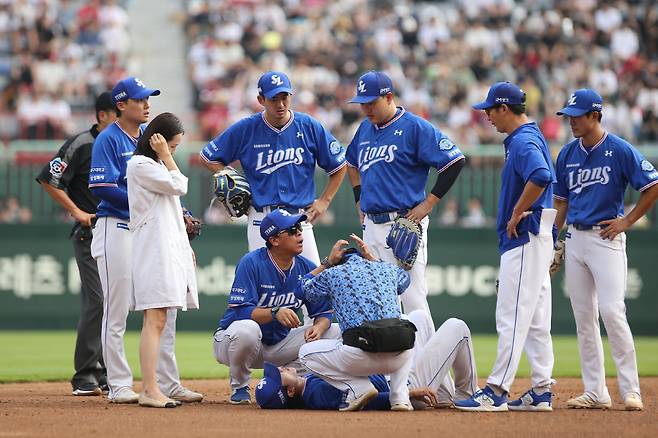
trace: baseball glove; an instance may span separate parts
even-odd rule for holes
[[[422,229],[419,224],[403,217],[397,217],[386,239],[386,243],[391,249],[398,262],[399,266],[406,270],[410,270],[413,266],[418,254],[422,241]]]
[[[554,275],[555,273],[559,271],[564,261],[565,245],[565,240],[558,240],[554,247],[554,252],[553,259],[550,266],[549,271],[550,275]]]
[[[213,174],[213,189],[215,196],[213,203],[217,202],[225,208],[230,217],[239,217],[246,214],[251,204],[251,192],[249,184],[244,176],[231,167],[227,167],[221,171]]]
[[[193,216],[189,210],[183,210],[183,216],[187,234],[190,241],[192,240],[201,234],[201,230],[202,226],[201,221]]]

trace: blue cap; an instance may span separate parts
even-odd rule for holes
[[[135,77],[129,77],[119,81],[112,90],[112,97],[115,104],[128,99],[133,99],[137,100],[146,98],[150,96],[156,96],[160,94],[160,90],[147,88],[141,80]]]
[[[492,85],[485,101],[471,106],[475,109],[481,110],[488,109],[497,105],[505,104],[512,105],[525,103],[525,94],[521,88],[511,82],[505,81],[507,82],[498,82]]]
[[[356,90],[356,95],[348,103],[367,103],[371,102],[379,97],[384,96],[390,92],[393,93],[393,87],[392,82],[389,76],[382,72],[370,71],[361,76],[358,80]]]
[[[286,391],[282,388],[281,375],[279,369],[271,363],[265,362],[264,365],[264,377],[258,384],[255,391],[256,400],[259,406],[264,409],[281,409],[286,407],[289,398]]]
[[[603,101],[601,96],[592,89],[579,89],[570,95],[567,105],[555,114],[560,115],[564,115],[577,117],[593,111],[602,112],[602,105]]]
[[[286,74],[282,72],[270,71],[261,76],[258,82],[258,92],[266,98],[271,99],[278,94],[283,92],[291,94],[294,92],[290,81]]]
[[[282,231],[287,229],[298,223],[306,220],[307,216],[303,214],[298,214],[294,215],[285,210],[277,209],[266,215],[261,222],[260,227],[260,233],[263,239],[267,241],[268,239],[277,235]]]

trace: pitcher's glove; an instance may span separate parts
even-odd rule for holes
[[[391,249],[398,262],[399,266],[406,270],[410,270],[413,266],[418,254],[422,241],[422,229],[419,224],[401,216],[396,218],[392,227],[386,239],[386,243]]]
[[[213,175],[213,190],[215,197],[212,202],[213,204],[217,203],[225,208],[230,217],[238,217],[246,215],[251,204],[251,192],[249,184],[244,176],[228,165],[227,167]]]
[[[552,277],[555,273],[559,271],[564,261],[565,255],[564,256],[565,250],[565,240],[558,240],[554,247],[554,252],[553,259],[549,268],[549,272]]]
[[[200,220],[194,217],[190,211],[184,208],[183,213],[183,217],[186,229],[186,232],[190,241],[192,240],[201,234],[202,225]]]

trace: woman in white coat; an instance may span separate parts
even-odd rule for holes
[[[180,120],[172,113],[163,113],[156,117],[145,130],[127,167],[128,193],[130,212],[130,229],[132,233],[132,271],[134,310],[144,310],[144,316],[140,342],[140,362],[143,379],[143,390],[139,398],[139,405],[153,407],[176,407],[176,402],[165,395],[158,385],[156,375],[161,336],[167,317],[167,311],[176,313],[176,309],[199,308],[193,254],[185,229],[179,197],[187,193],[188,179],[180,172],[172,155],[181,141],[183,130]]]

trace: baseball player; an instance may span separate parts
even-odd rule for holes
[[[477,388],[477,376],[473,354],[470,331],[463,321],[454,318],[447,320],[435,333],[432,322],[426,312],[417,309],[408,316],[417,328],[413,359],[408,383],[410,399],[415,409],[446,407],[452,406],[453,397],[460,398],[471,396]],[[270,409],[299,407],[324,410],[338,410],[348,394],[327,383],[321,376],[310,374],[303,377],[298,376],[286,368],[278,368],[267,363],[264,369],[264,377],[258,384],[255,394],[260,407]],[[391,388],[383,375],[373,375],[368,378],[379,393],[365,405],[364,410],[390,410],[389,394]],[[450,399],[441,399],[437,394],[440,386],[449,375],[451,367],[455,376],[457,393],[454,397],[454,387]]]
[[[370,71],[360,77],[356,89],[356,96],[351,99],[350,103],[359,103],[366,118],[360,125],[347,149],[348,173],[363,226],[363,238],[376,256],[385,261],[396,263],[392,252],[384,242],[396,217],[402,215],[421,224],[424,236],[427,236],[428,215],[453,184],[465,163],[465,157],[449,138],[428,122],[396,105],[392,81],[385,73]],[[423,240],[411,272],[411,285],[401,298],[405,313],[418,309],[429,311],[425,273],[427,261],[427,238]],[[430,193],[426,195],[425,188],[431,166],[438,170],[437,181]]]
[[[301,278],[317,267],[313,262],[302,256],[304,241],[301,224],[308,219],[305,214],[290,214],[287,210],[277,209],[267,214],[260,223],[260,233],[267,246],[251,251],[241,259],[236,269],[235,277],[228,300],[228,306],[214,335],[214,355],[217,361],[229,366],[232,391],[230,398],[231,404],[249,404],[251,400],[248,385],[252,367],[262,367],[264,360],[279,365],[296,364],[300,348],[304,343],[323,338],[340,338],[340,330],[336,324],[331,324],[333,313],[328,300],[323,300],[311,305],[295,296],[295,290],[301,287]],[[303,304],[307,305],[310,317],[315,319],[311,324],[302,325],[296,312]]]
[[[159,95],[161,91],[147,88],[142,81],[134,77],[129,77],[117,82],[112,91],[112,97],[119,112],[118,119],[99,134],[92,147],[91,166],[89,176],[89,187],[100,200],[96,213],[97,221],[93,231],[91,254],[96,260],[104,298],[104,308],[101,337],[104,361],[106,366],[110,401],[114,403],[137,403],[139,396],[132,389],[132,373],[125,357],[123,340],[128,312],[132,306],[131,255],[131,235],[128,227],[129,215],[126,175],[127,162],[131,158],[142,130],[141,125],[147,122],[149,115],[149,97]],[[200,401],[204,396],[181,386],[174,352],[176,309],[169,309],[165,328],[160,343],[160,355],[158,361],[158,381],[164,394],[177,401]]]
[[[585,393],[567,401],[568,408],[611,408],[611,399],[605,382],[604,359],[599,324],[599,313],[605,326],[617,371],[619,390],[627,410],[643,410],[632,332],[627,321],[624,301],[627,267],[625,231],[651,208],[658,197],[658,172],[634,147],[619,137],[605,131],[601,125],[603,102],[601,96],[591,89],[580,89],[571,94],[566,106],[556,114],[568,117],[575,140],[565,145],[559,154],[556,167],[557,177],[554,196],[558,213],[556,221],[558,228],[568,224],[565,242],[566,284],[576,322],[581,366]],[[638,204],[624,216],[624,194],[629,183],[636,190],[642,192]]]
[[[553,229],[556,212],[552,207],[555,175],[549,149],[545,140],[537,125],[529,120],[525,112],[525,93],[516,85],[509,82],[498,82],[491,87],[484,102],[474,105],[474,109],[485,111],[489,120],[499,132],[509,134],[504,141],[505,163],[502,172],[502,184],[499,198],[497,224],[500,257],[499,284],[496,307],[496,326],[499,337],[496,360],[486,386],[470,398],[454,403],[457,409],[475,411],[505,411],[509,410],[532,411],[552,411],[552,382],[553,354],[551,334],[551,285],[548,271],[553,252]],[[507,396],[516,373],[524,348],[532,369],[532,387],[521,398],[507,403]]]
[[[267,213],[282,208],[292,214],[305,214],[309,221],[303,224],[304,250],[302,255],[318,265],[320,260],[313,232],[312,224],[326,211],[340,186],[345,174],[345,152],[343,146],[317,120],[306,114],[292,111],[291,107],[293,88],[286,73],[271,71],[262,75],[258,82],[258,102],[263,106],[264,111],[241,120],[231,126],[205,146],[200,153],[203,162],[207,168],[214,172],[221,170],[230,163],[239,160],[249,182],[252,194],[252,206],[248,213],[248,243],[250,252],[264,246],[265,242],[260,234],[260,224]],[[316,163],[329,174],[329,179],[320,197],[316,199],[314,176]]]
[[[103,295],[96,263],[90,254],[92,224],[95,220],[96,207],[98,200],[88,188],[88,182],[92,144],[100,132],[117,119],[116,110],[110,92],[103,92],[95,101],[96,123],[91,128],[68,139],[53,158],[42,170],[36,179],[47,193],[68,211],[76,221],[70,235],[80,276],[80,317],[77,328],[77,337],[74,356],[75,373],[72,379],[73,395],[80,396],[100,395],[107,386],[101,347],[101,325],[103,310]]]

